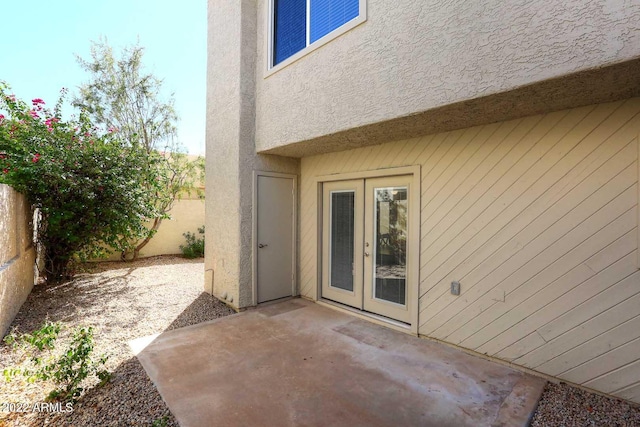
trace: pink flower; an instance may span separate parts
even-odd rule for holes
[[[40,158],[40,154],[38,153],[36,153],[33,158],[32,161],[33,163],[37,163],[38,162]]]
[[[0,124],[4,121],[5,117],[4,115],[0,114]]]
[[[3,173],[6,174],[8,174],[9,170],[10,169],[6,168],[4,170],[3,168]]]
[[[32,103],[35,107],[35,105],[42,104],[44,105],[45,103],[42,99],[38,98],[32,100]]]
[[[8,99],[6,100],[13,101],[15,102],[16,98],[15,95],[11,94],[13,95],[8,95],[6,98]]]
[[[110,127],[108,130],[109,133],[113,133],[118,132],[118,129],[115,127]]]
[[[39,117],[38,113],[34,110],[30,110],[29,113],[33,118],[39,118]]]
[[[53,130],[53,123],[57,123],[59,121],[58,118],[52,117],[54,118],[47,118],[49,119],[45,120],[45,124],[47,127],[49,132],[52,132]]]

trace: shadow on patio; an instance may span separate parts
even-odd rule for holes
[[[405,334],[299,299],[295,299],[162,334],[141,344],[151,343],[138,354],[139,359],[181,426],[240,425],[374,426],[399,425],[443,426],[526,425],[541,394],[545,381],[442,345]]]

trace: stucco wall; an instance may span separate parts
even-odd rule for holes
[[[227,0],[208,0],[208,46],[206,156],[207,179],[206,200],[205,290],[224,300],[233,307],[239,308],[252,305],[252,204],[253,170],[298,174],[299,170],[299,160],[267,155],[257,155],[255,147],[255,110],[256,22],[256,2],[252,0],[231,1]]]
[[[181,254],[180,245],[186,245],[186,240],[183,234],[187,232],[193,233],[199,238],[203,236],[198,233],[198,228],[205,225],[205,201],[200,198],[205,188],[205,182],[194,182],[194,187],[198,189],[199,193],[195,191],[184,192],[175,200],[171,209],[168,213],[172,218],[163,220],[157,232],[147,245],[143,248],[139,255],[141,257],[148,257],[160,255]],[[108,260],[115,261],[120,260],[120,253],[114,253],[109,256]],[[188,155],[187,159],[191,162],[197,162],[202,156]],[[154,221],[149,221],[146,226],[152,227]]]
[[[30,223],[32,219],[30,209],[24,197],[6,185],[0,184],[0,336],[4,335],[18,311],[28,296],[34,284],[35,278],[34,268],[35,264],[35,250],[32,244],[32,233]]]
[[[562,111],[358,149],[302,158],[300,225],[300,283],[302,295],[317,299],[317,176],[412,165],[421,166],[421,192],[419,333],[499,358],[626,399],[640,402],[640,276],[638,256],[638,146],[640,142],[640,98]],[[461,296],[449,293],[450,281],[461,281]]]
[[[161,225],[157,232],[149,243],[141,251],[140,256],[145,257],[170,254],[181,254],[180,245],[186,245],[186,240],[183,234],[187,232],[191,232],[199,238],[203,236],[198,233],[198,228],[205,225],[205,202],[195,190],[190,192],[183,192],[174,202],[169,214],[172,218],[163,220]],[[205,182],[195,182],[194,185],[201,193],[205,188]],[[197,163],[201,156],[191,155],[187,157],[190,162]]]
[[[180,245],[186,245],[186,240],[182,233],[190,232],[195,234],[199,238],[203,237],[198,232],[198,228],[205,225],[205,201],[197,198],[184,197],[175,201],[173,206],[169,213],[172,218],[163,220],[158,231],[146,246],[142,250],[139,255],[141,258],[162,255],[181,254]],[[112,253],[107,259],[111,261],[116,261],[120,260],[120,253]],[[151,227],[153,223],[149,222],[147,226]],[[93,261],[102,261],[100,259]]]
[[[181,254],[180,245],[186,245],[186,240],[182,233],[190,232],[202,237],[196,230],[205,224],[205,201],[200,199],[182,199],[175,202],[173,207],[169,213],[172,217],[163,221],[158,231],[151,241],[141,251],[140,256],[145,257],[168,254]]]
[[[257,28],[256,139],[257,150],[293,156],[301,156],[320,151],[332,151],[357,144],[363,145],[378,141],[380,136],[408,135],[413,128],[424,134],[469,123],[483,124],[509,117],[553,110],[559,105],[563,108],[588,103],[602,102],[632,86],[637,90],[638,63],[628,69],[608,75],[592,75],[539,88],[489,104],[490,108],[474,105],[423,117],[412,117],[417,113],[510,90],[534,83],[640,57],[640,3],[632,0],[550,0],[542,2],[520,1],[462,1],[368,0],[367,21],[283,69],[267,76],[267,22],[268,0],[259,0]],[[288,150],[278,148],[379,122],[386,125],[321,140],[326,147],[300,147]],[[239,35],[230,33],[228,40],[231,45],[240,41]],[[400,117],[407,117],[397,126],[385,122]],[[631,75],[636,76],[636,83],[631,84],[624,79]]]

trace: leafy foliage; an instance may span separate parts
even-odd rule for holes
[[[15,350],[19,347],[30,346],[40,351],[47,349],[53,349],[55,346],[55,342],[61,330],[61,323],[44,322],[46,323],[39,329],[32,332],[31,334],[25,333],[20,336],[13,332],[4,338],[4,342]]]
[[[142,61],[145,50],[140,46],[135,45],[124,48],[118,59],[105,39],[101,39],[91,45],[91,60],[85,60],[77,55],[77,60],[81,67],[91,75],[91,80],[80,87],[80,95],[73,100],[74,105],[86,110],[96,123],[112,129],[118,129],[131,144],[143,146],[146,151],[175,151],[175,140],[177,116],[174,107],[173,95],[166,101],[161,98],[162,81],[152,74],[144,72]]]
[[[204,226],[199,228],[198,227],[198,232],[202,237],[198,238],[196,234],[189,232],[183,233],[183,235],[186,239],[187,243],[186,245],[180,245],[180,248],[185,258],[192,259],[202,257],[204,257],[204,249],[205,241],[204,236],[205,230]]]
[[[151,427],[165,427],[167,426],[169,421],[169,417],[167,416],[163,416],[163,417],[155,419],[152,424]]]
[[[160,155],[129,144],[116,132],[103,132],[94,125],[86,113],[80,112],[79,117],[66,121],[62,119],[61,108],[64,92],[53,110],[46,109],[41,99],[34,99],[30,105],[8,94],[8,86],[0,82],[0,111],[5,111],[8,116],[0,115],[0,183],[7,184],[24,194],[33,207],[39,210],[39,223],[36,228],[38,242],[44,248],[44,266],[47,280],[55,282],[72,277],[72,261],[102,256],[109,251],[108,246],[121,251],[131,247],[131,242],[148,235],[145,222],[160,215],[155,202],[156,194],[161,191],[167,172],[158,166],[165,160]]]
[[[125,48],[118,59],[105,39],[92,43],[90,60],[77,57],[80,66],[91,75],[90,81],[80,87],[80,94],[73,100],[74,104],[86,110],[93,120],[109,129],[118,130],[132,147],[139,148],[151,156],[155,153],[161,153],[160,161],[148,165],[157,169],[162,179],[155,189],[155,207],[159,214],[155,217],[145,236],[133,245],[131,250],[122,254],[124,260],[128,255],[133,259],[137,258],[140,251],[150,240],[160,227],[163,219],[168,217],[174,202],[186,192],[198,191],[194,184],[204,175],[204,163],[200,161],[192,162],[182,153],[183,149],[176,140],[176,127],[177,117],[174,107],[173,94],[167,100],[161,97],[162,81],[144,70],[142,61],[144,50],[141,46],[135,45]]]
[[[97,361],[92,359],[92,355],[94,348],[93,329],[89,327],[79,327],[74,330],[71,342],[58,358],[50,354],[55,347],[55,343],[62,328],[60,323],[54,323],[46,322],[42,328],[29,334],[18,335],[14,332],[5,337],[5,343],[11,345],[14,351],[21,350],[25,362],[19,367],[7,368],[2,371],[7,382],[19,375],[25,377],[29,382],[42,381],[52,381],[56,387],[49,393],[47,400],[75,401],[83,392],[81,385],[84,380],[95,375],[102,385],[109,381],[111,374],[104,368],[108,357],[102,354]]]

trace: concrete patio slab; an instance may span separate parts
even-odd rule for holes
[[[398,332],[301,299],[295,299],[201,324],[161,334],[137,355],[139,359],[181,426],[451,426],[526,426],[545,385],[543,380],[443,345]]]

